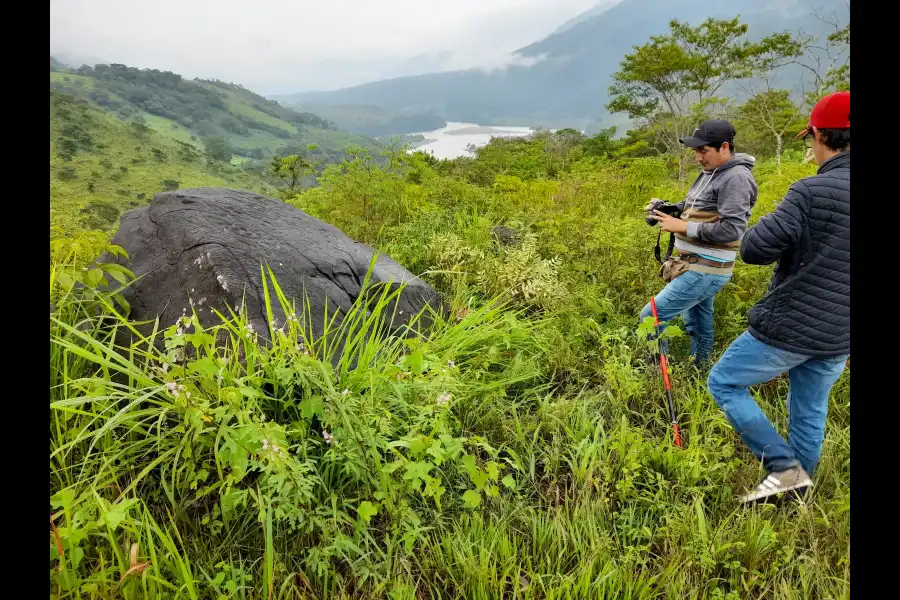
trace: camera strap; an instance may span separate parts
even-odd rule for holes
[[[654,253],[656,260],[661,264],[670,258],[673,254],[675,242],[675,237],[674,233],[670,233],[668,246],[664,260],[661,256],[661,243],[662,228],[659,231]]]

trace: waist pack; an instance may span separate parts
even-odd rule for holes
[[[668,283],[686,272],[690,269],[690,264],[679,257],[670,257],[663,262],[662,262],[658,273],[665,283]]]
[[[660,229],[658,236],[654,253],[656,259],[660,264],[659,274],[665,283],[670,282],[688,270],[690,265],[679,257],[672,256],[675,242],[675,237],[673,233],[670,233],[668,247],[666,253],[665,258],[662,257],[661,244],[661,240],[662,230]]]

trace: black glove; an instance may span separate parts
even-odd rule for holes
[[[659,211],[674,217],[679,218],[682,212],[676,204],[671,204],[659,199],[654,198],[645,208],[645,210],[648,214],[644,221],[651,226],[657,225],[658,221],[649,217],[650,214],[654,211]]]

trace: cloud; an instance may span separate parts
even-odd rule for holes
[[[242,84],[261,93],[288,93],[310,89],[332,89],[417,71],[483,67],[501,68],[521,60],[512,56],[516,49],[547,35],[562,22],[591,6],[597,0],[460,0],[336,0],[304,2],[293,0],[160,0],[50,0],[50,52],[93,57],[143,68],[169,70],[191,77],[217,78]]]
[[[525,56],[518,53],[513,53],[503,56],[497,57],[492,61],[485,64],[478,65],[477,69],[488,73],[505,70],[511,67],[532,67],[546,60],[548,56],[545,52],[535,56]]]

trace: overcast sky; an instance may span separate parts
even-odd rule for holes
[[[88,62],[118,62],[142,68],[169,70],[190,77],[216,78],[242,84],[262,94],[288,93],[313,89],[332,89],[393,76],[458,68],[499,67],[508,62],[512,51],[546,36],[565,21],[604,0],[57,0],[50,0],[50,52],[72,60]]]

